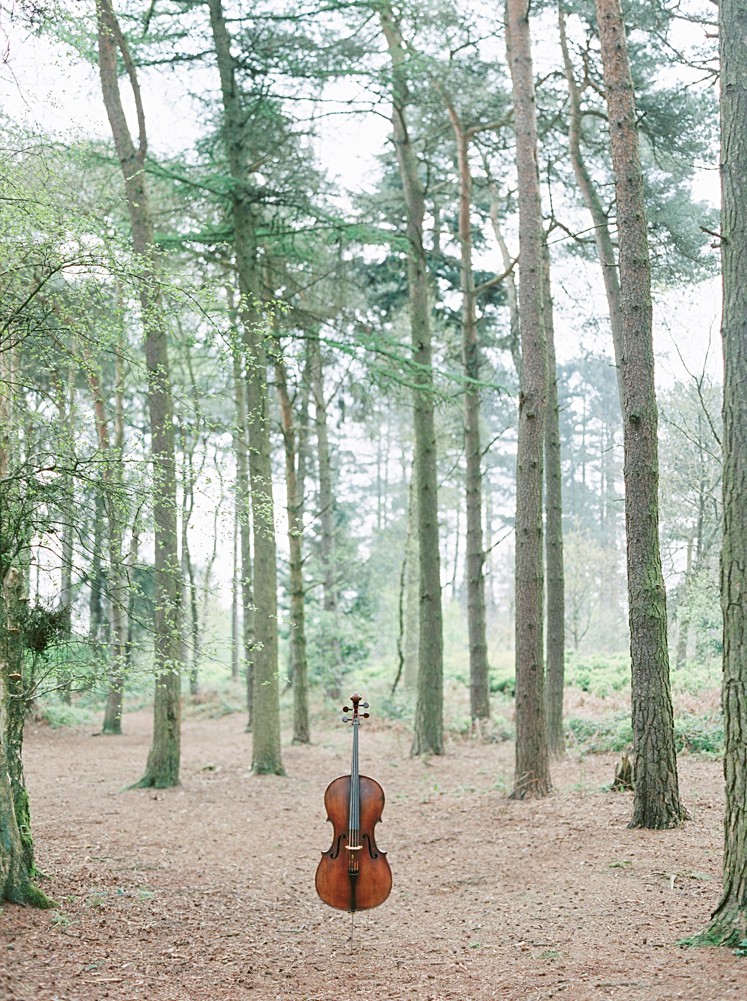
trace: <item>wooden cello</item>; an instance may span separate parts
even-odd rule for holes
[[[334,831],[331,848],[323,853],[316,874],[316,890],[321,899],[332,907],[351,912],[377,907],[388,898],[392,884],[392,874],[385,852],[377,848],[374,836],[374,825],[380,821],[385,799],[382,787],[372,778],[359,774],[358,755],[358,733],[361,717],[368,718],[369,712],[359,713],[359,707],[368,708],[368,702],[361,703],[361,695],[355,694],[351,697],[352,717],[342,716],[343,722],[351,722],[353,729],[353,745],[350,775],[343,775],[333,780],[326,789],[324,803],[327,810],[327,820],[333,824]],[[343,712],[351,712],[350,708],[345,706]]]

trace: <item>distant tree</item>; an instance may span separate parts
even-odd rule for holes
[[[460,280],[462,296],[462,357],[465,383],[464,399],[465,498],[466,506],[466,564],[470,676],[470,704],[472,721],[490,717],[488,650],[486,628],[482,486],[481,403],[481,353],[476,312],[477,300],[473,262],[472,213],[472,174],[469,160],[470,144],[480,127],[465,128],[453,102],[447,95],[445,99],[457,149],[457,167],[459,175],[458,237],[460,248]]]
[[[642,173],[639,159],[635,104],[624,28],[619,0],[596,0],[608,112],[611,154],[615,181],[619,246],[622,350],[620,377],[623,395],[625,497],[631,663],[632,715],[635,761],[635,799],[630,827],[665,828],[679,825],[687,815],[679,796],[667,639],[666,597],[659,548],[657,403],[655,394],[650,269]]]
[[[672,573],[678,575],[673,620],[677,630],[675,669],[683,669],[687,662],[690,636],[697,622],[701,627],[708,618],[718,619],[718,643],[721,638],[721,629],[718,584],[718,550],[721,540],[721,509],[722,471],[720,414],[722,387],[713,383],[702,373],[684,382],[679,382],[661,398],[660,452],[661,464],[662,543],[668,553]],[[697,655],[708,648],[710,638],[705,627],[696,630],[695,649]]]
[[[286,505],[288,528],[289,569],[291,677],[293,692],[293,743],[309,744],[310,740],[308,693],[308,666],[306,650],[304,559],[302,543],[304,498],[303,493],[302,456],[301,437],[294,418],[292,402],[289,389],[285,362],[279,344],[274,351],[275,380],[280,405],[282,433],[285,457]]]
[[[341,692],[343,665],[340,631],[338,590],[340,586],[336,552],[336,508],[332,459],[329,436],[328,400],[325,389],[325,370],[318,327],[307,332],[307,346],[311,395],[314,406],[314,425],[316,441],[316,456],[318,468],[318,519],[320,528],[319,553],[321,567],[324,617],[323,626],[323,670],[327,693],[332,700],[339,700]]]
[[[111,659],[109,666],[109,687],[102,728],[104,734],[119,735],[122,731],[122,719],[129,625],[127,590],[129,583],[124,551],[124,537],[129,506],[126,495],[124,468],[124,391],[121,353],[117,354],[115,366],[113,394],[115,399],[114,415],[110,422],[106,402],[108,395],[104,386],[101,370],[90,361],[85,365],[94,410],[97,439],[103,462],[102,497],[106,511],[107,529],[108,572],[107,589],[110,601],[110,637]]]

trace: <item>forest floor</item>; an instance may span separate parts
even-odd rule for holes
[[[718,899],[721,870],[723,781],[720,762],[680,756],[680,791],[693,818],[677,831],[627,830],[632,795],[606,791],[614,775],[615,756],[570,754],[552,767],[555,793],[541,801],[512,802],[513,744],[452,738],[444,757],[411,760],[409,732],[399,723],[368,720],[361,735],[361,769],[382,783],[388,799],[375,838],[388,855],[394,877],[393,893],[383,906],[356,915],[352,948],[350,915],[326,907],[316,896],[313,879],[321,851],[330,848],[332,827],[324,822],[323,793],[330,779],[349,770],[350,732],[331,717],[316,729],[312,746],[282,746],[287,778],[250,775],[250,741],[239,715],[184,720],[181,785],[171,790],[125,790],[144,770],[150,738],[149,712],[127,714],[122,738],[94,736],[93,727],[58,730],[31,724],[25,754],[38,864],[47,876],[40,884],[58,906],[49,912],[7,905],[0,916],[0,997],[5,1001],[328,1001],[404,999],[618,1001],[744,1001],[747,997],[747,962],[725,949],[680,947],[678,941],[703,929]]]

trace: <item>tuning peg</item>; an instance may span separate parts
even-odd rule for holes
[[[365,709],[369,708],[369,703],[367,702],[363,702],[361,706]]]
[[[369,718],[370,714],[367,712],[365,712],[361,714],[363,717],[364,718]]]
[[[346,716],[342,716],[341,719],[341,721],[345,723],[350,721],[350,718]]]
[[[351,711],[350,707],[346,706],[343,707],[343,712],[349,712]]]

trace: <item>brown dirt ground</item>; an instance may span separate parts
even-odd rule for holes
[[[349,999],[452,999],[668,1001],[744,1001],[747,997],[747,961],[724,949],[681,949],[676,941],[703,928],[718,897],[721,859],[722,783],[720,763],[681,756],[681,788],[693,819],[677,831],[627,830],[631,795],[604,792],[614,773],[614,756],[569,756],[553,766],[554,795],[542,801],[516,802],[506,799],[513,769],[513,744],[454,739],[442,759],[410,760],[408,732],[400,724],[369,720],[361,737],[361,769],[381,781],[388,798],[376,840],[389,853],[395,888],[384,906],[356,915],[352,952],[349,915],[327,908],[314,893],[314,869],[331,839],[322,804],[326,783],[349,768],[350,732],[331,718],[316,730],[312,747],[290,746],[287,732],[283,750],[287,779],[250,775],[250,740],[238,715],[184,721],[182,786],[166,791],[123,791],[142,772],[149,744],[149,713],[128,714],[123,738],[94,737],[92,727],[61,731],[32,725],[26,739],[26,764],[39,866],[47,875],[42,887],[59,905],[53,912],[6,906],[0,917],[0,996],[8,1001],[272,1001],[345,1001]]]

